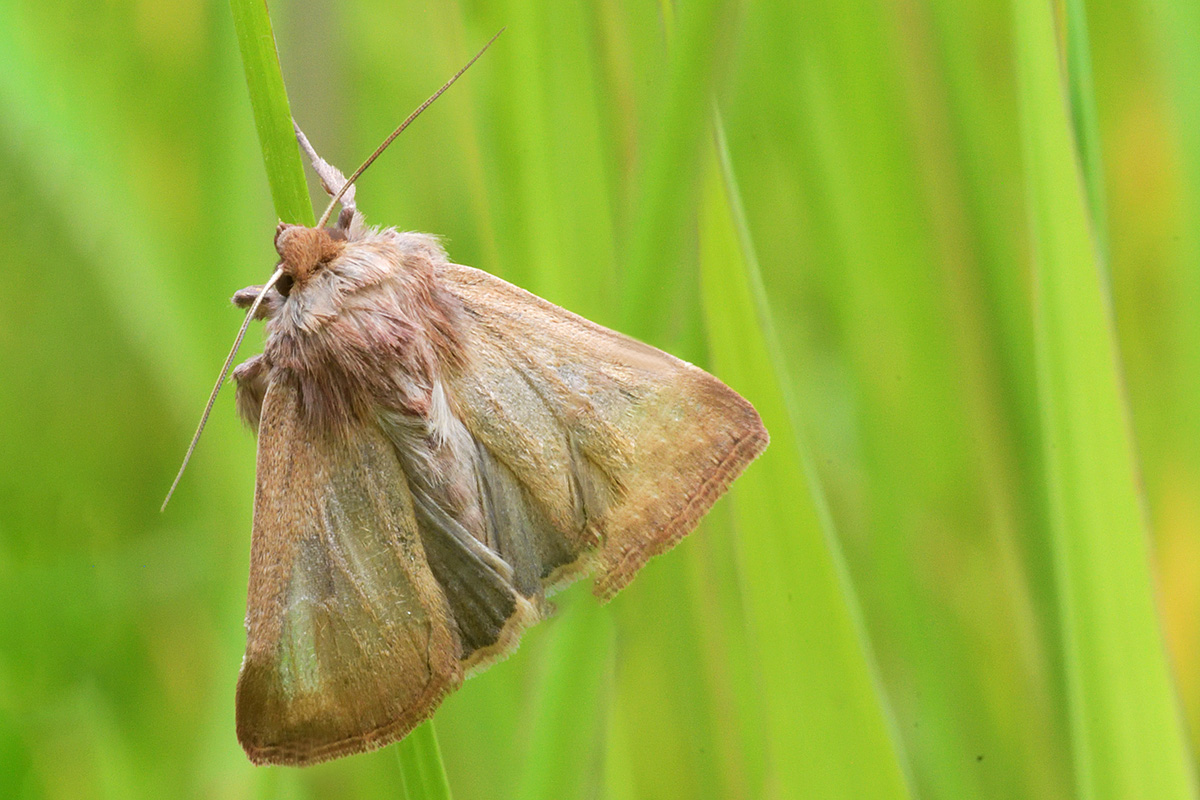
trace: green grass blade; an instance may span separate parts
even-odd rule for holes
[[[611,681],[612,615],[579,587],[573,591],[560,617],[551,623],[554,627],[535,695],[529,721],[530,732],[521,784],[516,796],[525,800],[544,798],[585,797],[599,781],[605,713]]]
[[[719,376],[755,402],[773,439],[765,453],[732,488],[747,615],[754,635],[766,706],[770,794],[780,797],[841,797],[902,798],[910,795],[888,714],[883,705],[866,638],[814,474],[807,467],[794,416],[785,373],[724,141],[719,129],[717,145],[708,155],[700,225],[702,298],[714,365]]]
[[[1079,153],[1098,254],[1101,265],[1108,265],[1107,213],[1104,186],[1098,116],[1094,91],[1089,40],[1084,0],[1065,0],[1066,14],[1066,34],[1067,82],[1076,141]]]
[[[277,214],[284,221],[312,226],[315,221],[295,135],[266,4],[260,0],[230,0],[246,77],[267,173]],[[403,786],[409,800],[448,800],[451,796],[432,720],[418,727],[396,746]]]
[[[265,0],[231,0],[231,7],[252,106],[276,213],[285,222],[311,226],[316,223],[295,136],[289,104],[283,81],[269,15]]]
[[[155,371],[166,395],[181,406],[191,404],[197,388],[210,378],[199,368],[201,351],[174,299],[188,289],[176,276],[159,270],[159,265],[170,262],[172,253],[163,233],[146,222],[146,215],[130,212],[139,205],[127,171],[136,160],[126,155],[127,144],[119,137],[125,132],[124,123],[105,119],[93,103],[81,101],[66,104],[46,101],[61,90],[55,80],[55,61],[31,46],[30,37],[23,36],[18,7],[6,4],[0,10],[0,152],[35,154],[20,161],[46,205],[56,208],[65,237],[91,247],[95,255],[76,266],[91,271],[130,339]]]
[[[652,340],[664,325],[660,302],[664,287],[671,287],[676,273],[684,262],[681,244],[677,240],[695,196],[708,99],[721,65],[722,54],[729,50],[730,17],[733,5],[725,0],[704,0],[683,6],[664,17],[664,26],[670,33],[669,72],[644,159],[640,163],[625,256],[626,272],[622,295],[622,331]]]
[[[1200,5],[1186,0],[1153,0],[1146,4],[1154,40],[1160,43],[1158,59],[1169,90],[1163,103],[1174,122],[1178,160],[1164,165],[1163,170],[1178,174],[1184,185],[1176,200],[1183,216],[1167,228],[1170,244],[1165,253],[1153,256],[1157,268],[1171,287],[1171,302],[1167,308],[1155,303],[1153,313],[1157,324],[1165,331],[1164,346],[1155,345],[1154,354],[1163,358],[1154,379],[1146,380],[1143,391],[1154,399],[1146,406],[1163,409],[1161,416],[1143,415],[1153,421],[1155,435],[1146,434],[1141,441],[1158,446],[1145,455],[1148,488],[1158,521],[1155,533],[1160,550],[1159,562],[1163,581],[1164,605],[1175,606],[1167,617],[1167,626],[1192,740],[1193,755],[1200,754],[1200,681],[1196,680],[1194,650],[1184,644],[1200,627],[1200,592],[1193,590],[1197,562],[1176,566],[1173,556],[1196,541],[1195,531],[1200,528],[1200,402],[1200,336],[1196,336],[1196,320],[1200,319],[1200,198],[1200,78]],[[1170,496],[1174,486],[1190,487],[1181,492],[1190,498],[1191,515],[1162,513],[1178,504],[1155,502],[1159,497]],[[1147,222],[1163,220],[1163,214],[1144,209],[1136,215]],[[1133,282],[1143,286],[1147,276],[1139,269]],[[1171,602],[1182,594],[1188,600]]]
[[[1087,798],[1194,798],[1195,785],[1172,681],[1165,658],[1151,580],[1147,532],[1140,503],[1135,457],[1118,364],[1108,297],[1078,161],[1055,38],[1051,5],[1043,0],[1019,0],[1015,5],[1015,38],[1020,112],[1033,250],[1035,290],[1035,338],[1051,522],[1059,590],[1073,756],[1079,796]]]
[[[449,800],[452,796],[442,761],[433,721],[428,720],[415,729],[395,747],[400,765],[401,782],[406,800]]]

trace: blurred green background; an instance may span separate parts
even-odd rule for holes
[[[1157,620],[1099,603],[1098,626],[1135,625],[1153,669],[1161,630],[1190,769],[1200,727],[1200,6],[1192,0],[1117,0],[1088,4],[1049,5],[1059,52],[1037,62],[1014,19],[1039,19],[1030,2],[734,0],[415,3],[279,0],[270,6],[293,113],[323,156],[347,172],[502,25],[508,32],[359,182],[358,203],[370,222],[441,234],[453,259],[494,272],[568,308],[712,368],[762,408],[776,443],[695,533],[603,608],[580,585],[560,596],[558,616],[529,633],[516,656],[467,682],[434,717],[455,797],[797,797],[787,763],[824,746],[860,754],[862,774],[900,773],[913,797],[1064,798],[1087,796],[1087,725],[1134,731],[1080,711],[1071,606],[1064,586],[1044,444],[1052,418],[1039,385],[1036,256],[1048,238],[1037,189],[1089,197],[1097,283],[1111,292],[1111,318],[1135,450],[1124,462],[1148,525],[1118,532],[1151,553],[1153,583],[1127,575],[1157,606]],[[0,311],[0,797],[399,797],[395,748],[303,770],[251,768],[233,737],[233,691],[241,655],[255,447],[225,391],[170,509],[157,510],[241,316],[227,304],[232,292],[269,276],[275,217],[226,0],[112,0],[102,3],[3,0],[0,4],[0,209],[7,223]],[[780,703],[779,680],[824,689],[830,652],[800,630],[861,630],[861,681],[887,746],[858,749],[856,711],[839,726]],[[1074,97],[1082,167],[1088,189],[1033,166],[1021,148],[1041,132],[1018,76],[1038,65],[1059,71]],[[797,594],[841,574],[850,604],[833,622],[760,573],[764,542],[794,555],[793,526],[834,545],[824,574],[787,573]],[[744,316],[773,362],[741,350],[736,298],[719,280],[753,286],[755,253],[775,329]],[[713,100],[723,119],[726,145],[713,149]],[[1167,694],[1125,694],[1134,714]],[[824,494],[799,477],[807,457]],[[1090,64],[1065,42],[1090,42]]]

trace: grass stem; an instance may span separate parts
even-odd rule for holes
[[[315,225],[315,219],[304,173],[266,3],[261,0],[231,0],[231,8],[265,166],[275,208],[280,220],[296,224]],[[432,721],[426,721],[396,746],[402,781],[406,795],[411,800],[449,800],[451,795]]]

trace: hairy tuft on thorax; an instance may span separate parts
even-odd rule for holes
[[[380,408],[423,417],[430,412],[441,370],[462,362],[458,329],[464,313],[458,301],[440,286],[439,273],[446,261],[445,253],[433,236],[366,229],[353,231],[337,256],[308,276],[303,287],[295,289],[268,323],[264,357],[270,365],[272,379],[286,379],[298,388],[302,413],[307,425],[337,431],[352,423],[368,421]]]

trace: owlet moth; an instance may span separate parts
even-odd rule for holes
[[[523,630],[543,618],[546,594],[585,575],[595,575],[594,594],[606,601],[628,583],[648,559],[669,549],[694,528],[716,499],[767,444],[768,436],[753,406],[716,378],[675,357],[575,315],[486,272],[452,263],[434,236],[368,227],[355,205],[353,182],[373,157],[348,179],[316,154],[297,127],[297,137],[340,214],[328,228],[329,209],[314,228],[280,223],[275,234],[279,265],[269,284],[239,290],[232,301],[266,324],[265,350],[234,369],[237,412],[257,434],[257,465],[246,623],[247,644],[236,691],[236,729],[242,746],[254,764],[306,765],[374,748],[399,740],[431,713],[464,679],[513,651]],[[458,77],[462,70],[393,133],[376,154]]]

